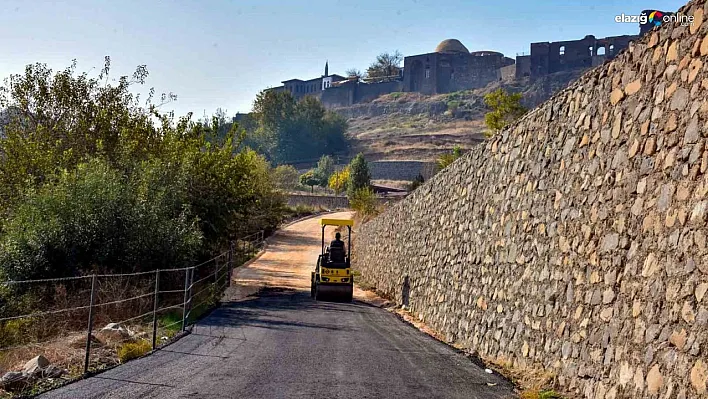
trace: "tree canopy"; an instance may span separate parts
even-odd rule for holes
[[[250,143],[269,159],[278,164],[318,157],[324,154],[330,154],[347,150],[347,142],[344,135],[347,128],[346,120],[334,112],[326,110],[320,101],[315,98],[308,96],[297,102],[290,93],[267,90],[258,94],[253,106],[252,121],[253,132]]]
[[[521,105],[521,99],[522,97],[520,93],[509,93],[500,88],[491,93],[485,95],[484,100],[487,107],[492,110],[485,115],[485,122],[489,130],[486,135],[493,135],[504,129],[504,128],[518,119],[526,113],[527,109]]]
[[[392,53],[385,52],[377,56],[376,61],[367,68],[366,75],[367,79],[376,81],[379,80],[386,80],[386,79],[398,76],[401,70],[400,64],[403,60],[403,55],[397,50]]]
[[[109,83],[110,59],[106,58],[104,68],[97,77],[76,73],[76,62],[63,71],[54,72],[43,64],[28,65],[24,74],[12,75],[0,89],[0,105],[5,119],[0,147],[0,280],[61,277],[98,271],[130,271],[187,266],[223,250],[231,239],[262,229],[272,229],[281,220],[283,199],[273,181],[271,169],[265,158],[243,145],[244,131],[237,125],[227,125],[224,114],[195,123],[189,114],[174,121],[174,115],[160,113],[160,105],[176,99],[173,94],[164,94],[154,103],[154,89],[144,103],[130,91],[132,86],[144,84],[148,75],[146,67],[140,65],[132,76],[119,77],[116,84]]]

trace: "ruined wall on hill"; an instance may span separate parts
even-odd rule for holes
[[[665,25],[652,32],[610,62],[593,70],[528,114],[508,130],[477,147],[399,203],[357,230],[355,267],[362,272],[361,280],[388,294],[446,337],[490,357],[507,359],[519,366],[544,368],[554,372],[561,387],[588,398],[629,398],[633,397],[704,398],[708,373],[708,129],[708,23],[704,23],[708,8],[704,1],[691,3],[679,12],[695,16],[694,26]]]

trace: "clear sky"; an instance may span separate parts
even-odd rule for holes
[[[685,0],[603,0],[589,1],[567,0],[362,0],[352,1],[322,0],[281,1],[269,0],[191,0],[115,0],[111,1],[85,0],[0,0],[0,77],[22,72],[27,63],[44,62],[54,69],[64,69],[76,58],[79,71],[90,71],[95,76],[101,68],[105,54],[111,56],[114,76],[130,74],[137,65],[146,64],[150,73],[146,87],[154,87],[158,93],[171,91],[178,95],[178,101],[167,107],[180,116],[191,110],[198,117],[213,113],[219,106],[232,114],[249,111],[256,94],[262,89],[280,85],[281,81],[292,78],[314,79],[322,74],[325,61],[329,60],[329,72],[341,74],[352,66],[364,71],[380,52],[399,50],[404,56],[430,52],[445,38],[457,38],[470,50],[496,50],[512,57],[521,52],[528,53],[531,42],[579,39],[590,33],[598,37],[638,33],[639,25],[616,23],[613,18],[620,13],[637,14],[644,9],[677,10]]]

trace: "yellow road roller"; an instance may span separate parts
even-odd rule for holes
[[[322,227],[321,246],[321,253],[318,257],[315,269],[311,274],[311,297],[317,300],[328,299],[346,301],[351,302],[353,297],[353,275],[350,268],[351,250],[351,231],[354,221],[347,219],[331,219],[323,218],[320,223]],[[340,233],[337,233],[335,240],[328,245],[325,245],[325,231],[327,226],[347,227],[348,231],[347,243],[345,248],[344,242],[340,240]]]

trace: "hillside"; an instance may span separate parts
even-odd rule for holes
[[[580,76],[584,70],[551,74],[532,82],[527,79],[521,81],[505,82],[495,82],[484,88],[432,96],[426,96],[416,93],[392,93],[378,98],[371,102],[336,109],[337,112],[347,118],[350,126],[348,134],[353,142],[353,152],[363,152],[369,160],[433,160],[442,153],[449,151],[456,145],[468,149],[484,140],[484,115],[486,111],[483,99],[484,95],[500,87],[509,91],[522,93],[524,105],[531,109],[546,100]]]

